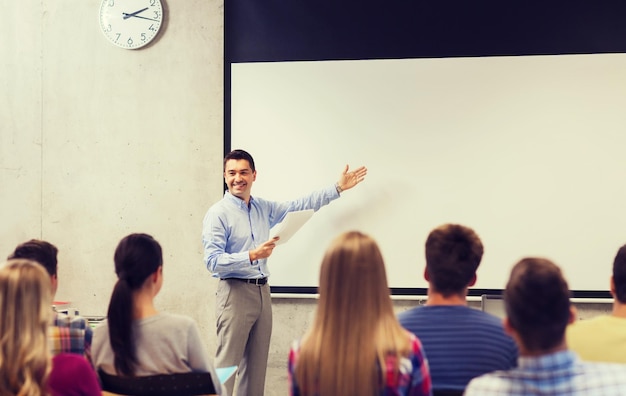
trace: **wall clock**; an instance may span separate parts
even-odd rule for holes
[[[102,0],[100,8],[99,20],[101,29],[107,39],[116,46],[127,49],[138,49],[150,43],[156,36],[162,24],[163,18],[163,12],[161,0]]]

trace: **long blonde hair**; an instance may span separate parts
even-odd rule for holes
[[[12,259],[0,268],[0,395],[35,396],[48,395],[45,386],[51,367],[47,338],[47,332],[50,324],[52,311],[51,306],[52,299],[50,277],[42,266],[32,261],[21,259]]]
[[[400,357],[408,355],[410,348],[409,336],[396,319],[389,291],[383,258],[375,241],[367,235],[354,231],[340,235],[334,240],[326,252],[320,269],[319,300],[316,315],[312,326],[302,340],[299,356],[295,370],[296,379],[302,395],[376,395],[380,393],[385,377],[385,356],[395,355],[395,371],[397,376]]]

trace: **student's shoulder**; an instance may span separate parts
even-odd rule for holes
[[[419,355],[423,354],[423,346],[419,338],[413,333],[409,331],[406,332],[406,333],[411,352],[413,354],[419,354]]]
[[[482,322],[488,324],[494,325],[498,327],[502,327],[502,319],[488,312],[483,311],[479,309],[472,309],[468,311],[468,315],[471,316],[477,320]]]
[[[65,328],[69,329],[72,334],[79,332],[83,334],[87,342],[91,342],[90,341],[93,335],[93,330],[90,325],[87,319],[79,315],[69,316],[62,313],[56,313],[54,318],[53,325],[55,327],[61,328]]]
[[[397,314],[397,317],[401,322],[406,320],[410,320],[413,318],[422,316],[426,314],[425,309],[424,311],[425,306],[420,305],[420,306],[413,307],[401,312]]]
[[[74,328],[85,329],[89,327],[87,319],[79,315],[73,315],[71,316],[60,312],[56,312],[54,316],[54,320],[53,322],[55,326],[62,327],[69,327]]]
[[[509,371],[501,370],[491,372],[481,375],[472,379],[466,387],[464,395],[475,396],[500,395],[511,394],[514,387],[514,382],[511,377],[511,373]]]
[[[450,317],[457,318],[469,317],[484,321],[499,321],[496,317],[488,314],[479,310],[462,305],[430,305],[426,306],[419,306],[409,309],[398,314],[398,320],[429,319],[446,319]]]
[[[609,315],[600,315],[590,319],[578,320],[567,327],[568,332],[584,332],[588,331],[592,329],[602,328],[616,325],[620,325],[620,324],[626,328],[626,319],[619,318],[615,318]]]
[[[602,378],[607,379],[611,378],[619,382],[626,390],[626,364],[607,362],[600,362],[582,361],[578,363],[583,367],[582,373],[583,372],[587,373],[587,377],[595,381]]]
[[[68,369],[73,368],[87,368],[91,369],[90,363],[86,360],[84,356],[74,353],[60,353],[55,355],[52,359],[53,367]]]
[[[155,321],[166,324],[170,326],[179,327],[184,327],[197,326],[197,325],[194,319],[188,316],[182,314],[163,312],[155,317]]]

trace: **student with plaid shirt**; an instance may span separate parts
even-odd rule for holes
[[[290,351],[288,366],[289,391],[291,396],[348,395],[411,396],[428,396],[432,394],[429,367],[419,339],[404,329],[396,318],[389,292],[384,262],[378,245],[372,238],[356,230],[339,235],[327,249],[320,268],[319,297],[316,315],[311,327],[300,341],[294,343]]]
[[[572,351],[568,349],[565,336],[566,326],[575,320],[575,311],[571,306],[569,289],[559,267],[550,261],[542,258],[525,258],[516,264],[513,268],[504,293],[506,314],[504,325],[505,329],[517,342],[520,352],[517,368],[492,372],[473,379],[466,389],[465,396],[508,396],[545,395],[574,396],[591,395],[616,396],[626,395],[626,365],[616,364],[584,362]]]
[[[91,356],[90,351],[93,332],[86,319],[77,315],[72,317],[56,311],[53,306],[54,313],[53,324],[49,330],[49,344],[52,355],[56,355],[60,353],[74,353],[83,355],[91,362]],[[53,297],[56,292],[58,287],[57,266],[58,266],[57,257],[58,249],[51,243],[41,240],[33,239],[17,246],[13,253],[7,259],[27,259],[32,260],[43,266],[50,276]]]

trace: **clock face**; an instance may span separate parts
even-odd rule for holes
[[[112,43],[122,48],[129,49],[136,49],[145,46],[155,38],[161,26],[163,18],[163,12],[160,0],[102,0],[100,11],[100,25],[103,33]]]

